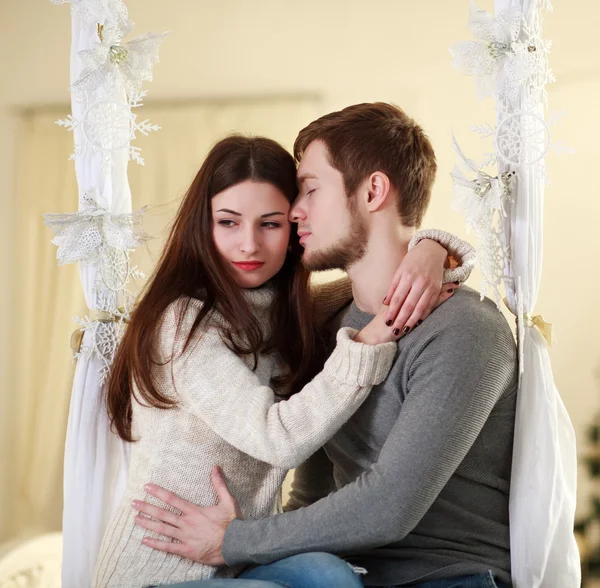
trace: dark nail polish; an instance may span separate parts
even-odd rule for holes
[[[386,326],[391,326],[392,324],[392,320],[388,320],[387,322],[386,320]]]
[[[448,291],[447,289],[447,293],[451,294],[452,293],[455,291],[453,289],[449,289]]]
[[[420,326],[418,325],[422,324],[423,320],[419,320],[418,322],[417,320],[416,326]]]
[[[392,331],[394,336],[398,336],[400,332],[397,328]]]
[[[405,326],[403,329],[403,333],[407,334],[411,329],[411,327],[409,326]]]

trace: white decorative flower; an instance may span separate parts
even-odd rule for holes
[[[519,90],[523,83],[540,69],[541,54],[546,51],[546,47],[521,41],[520,37],[523,29],[523,21],[520,7],[510,7],[503,11],[495,18],[486,11],[478,9],[474,2],[470,3],[469,27],[478,40],[458,43],[450,48],[450,52],[453,57],[452,65],[464,74],[477,77],[476,83],[479,97],[483,98],[491,95],[500,96],[510,104],[515,104]]]
[[[510,197],[510,176],[493,177],[479,169],[474,179],[468,179],[457,165],[451,174],[454,182],[453,192],[455,197],[453,205],[453,209],[464,214],[466,223],[470,227],[477,229],[483,228],[488,221],[490,213],[497,211],[506,216],[504,204]]]
[[[158,50],[167,33],[160,34],[148,33],[125,43],[121,41],[133,29],[134,25],[131,21],[109,17],[103,25],[98,25],[98,33],[100,40],[90,49],[80,51],[79,55],[84,67],[78,78],[72,86],[71,91],[79,95],[87,91],[93,91],[111,81],[110,76],[117,71],[129,96],[140,92],[142,81],[152,81],[152,66],[159,61]]]
[[[56,235],[52,242],[58,246],[57,256],[59,265],[78,262],[97,265],[97,274],[94,289],[96,304],[90,316],[86,316],[82,319],[74,318],[80,327],[71,342],[76,346],[75,357],[97,357],[100,361],[100,378],[103,383],[109,373],[117,348],[135,301],[135,295],[127,288],[131,280],[145,277],[138,267],[131,265],[130,252],[148,239],[141,227],[141,221],[145,208],[132,213],[116,214],[108,212],[106,202],[98,196],[94,189],[83,194],[81,211],[71,214],[47,214],[43,215],[46,224],[55,231]],[[84,331],[90,333],[86,347],[81,345]]]
[[[477,231],[484,230],[489,227],[490,217],[496,210],[506,217],[505,202],[510,201],[511,193],[511,182],[514,172],[508,172],[499,177],[494,177],[483,171],[477,163],[465,157],[455,138],[453,136],[453,144],[455,151],[466,167],[475,175],[470,180],[457,165],[451,174],[454,183],[453,192],[455,196],[453,207],[457,212],[464,212],[467,225]]]
[[[58,246],[57,257],[59,265],[81,262],[88,264],[98,262],[107,247],[122,252],[127,252],[136,248],[146,241],[147,237],[141,226],[142,218],[146,208],[131,213],[121,214],[114,214],[98,204],[98,198],[95,191],[90,191],[83,196],[84,205],[79,212],[68,214],[43,214],[44,221],[56,234],[52,243]]]
[[[456,165],[452,173],[454,201],[451,208],[465,216],[467,227],[474,230],[479,242],[478,248],[480,265],[483,278],[481,290],[482,296],[489,293],[499,305],[502,298],[500,290],[504,275],[504,261],[507,247],[502,230],[503,220],[506,216],[505,204],[512,201],[512,182],[515,175],[514,171],[507,171],[499,177],[495,177],[483,171],[482,167],[496,163],[495,156],[490,157],[482,164],[478,164],[464,155],[455,138],[453,136],[453,146],[462,164],[471,174],[467,175]]]

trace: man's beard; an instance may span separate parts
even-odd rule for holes
[[[346,271],[349,267],[363,258],[366,252],[368,239],[368,232],[365,224],[359,215],[351,214],[351,222],[349,232],[347,236],[343,238],[336,244],[324,250],[313,252],[308,259],[305,252],[302,258],[303,266],[310,271],[323,271],[335,269],[340,269]]]

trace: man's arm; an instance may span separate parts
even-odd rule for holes
[[[286,504],[283,508],[284,512],[288,512],[311,505],[335,490],[335,486],[333,476],[333,465],[322,447],[295,470],[290,495]]]
[[[416,526],[462,461],[479,434],[493,407],[504,391],[514,383],[516,375],[516,349],[510,330],[500,317],[495,321],[486,320],[487,313],[472,313],[455,325],[433,335],[421,343],[411,364],[407,396],[398,419],[372,468],[355,481],[309,507],[255,521],[233,520],[226,530],[222,551],[225,562],[230,565],[244,562],[267,563],[298,553],[309,551],[344,553],[377,547],[401,540]]]

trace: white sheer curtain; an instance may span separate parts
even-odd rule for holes
[[[579,588],[581,582],[579,555],[573,532],[576,496],[577,466],[574,429],[554,382],[546,341],[531,322],[536,306],[541,279],[543,244],[543,204],[545,183],[541,166],[520,164],[513,194],[514,202],[507,211],[506,228],[511,251],[507,266],[508,279],[505,284],[510,308],[520,321],[519,335],[522,360],[516,419],[510,501],[511,556],[513,583],[516,588]],[[537,0],[495,0],[496,15],[509,7],[520,7],[528,25],[535,29],[536,10],[541,10]],[[532,90],[526,85],[522,88],[519,101],[510,115],[520,116],[522,121],[531,115],[544,119],[544,104],[539,103],[531,109],[528,93]],[[535,160],[539,146],[539,136],[527,137],[523,132],[523,161]],[[526,105],[529,114],[525,115],[520,112]],[[509,168],[501,165],[501,174]]]
[[[72,316],[83,313],[84,303],[76,266],[65,266],[59,270],[56,266],[56,248],[50,243],[51,233],[43,224],[41,215],[49,209],[68,210],[77,205],[77,191],[72,162],[68,161],[73,139],[53,123],[64,111],[41,110],[24,112],[20,118],[16,158],[15,215],[14,275],[10,283],[15,288],[14,303],[8,316],[10,341],[9,352],[10,417],[5,428],[0,431],[0,443],[9,449],[6,476],[0,477],[9,523],[0,530],[2,541],[61,529],[63,455],[68,408],[74,365],[68,342],[74,327]]]

